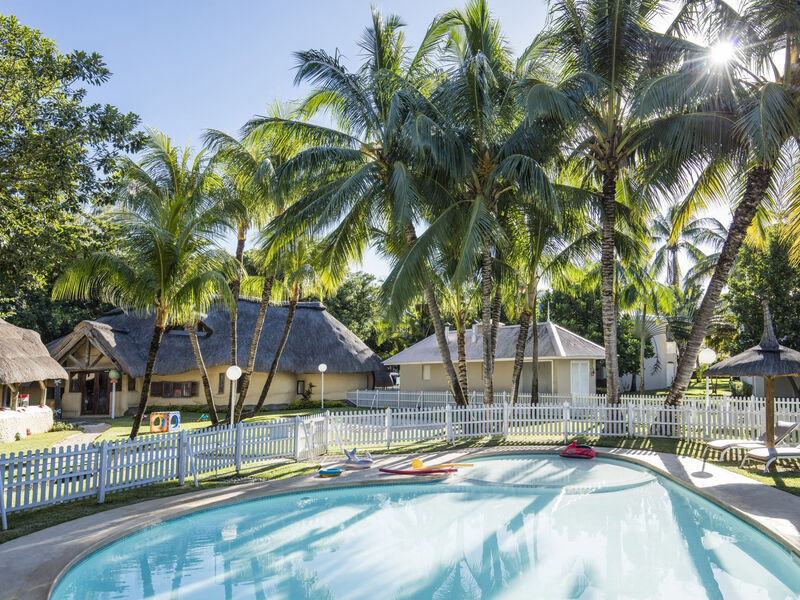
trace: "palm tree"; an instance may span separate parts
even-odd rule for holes
[[[73,263],[55,283],[53,298],[95,299],[110,303],[125,310],[154,314],[153,332],[147,357],[141,396],[130,437],[136,437],[146,410],[153,370],[164,331],[170,326],[194,322],[212,303],[229,298],[225,255],[215,243],[224,226],[224,214],[232,207],[219,201],[210,191],[219,183],[204,153],[200,151],[193,159],[188,147],[181,152],[164,134],[150,130],[142,160],[138,164],[129,159],[122,159],[119,207],[108,216],[117,233],[117,250],[113,252],[97,252]]]
[[[795,97],[800,30],[787,5],[761,0],[745,2],[741,14],[722,2],[687,2],[674,23],[675,30],[687,29],[692,19],[699,16],[712,40],[724,40],[733,35],[741,42],[736,55],[724,66],[725,80],[732,85],[724,109],[733,126],[730,137],[732,150],[711,162],[701,176],[697,194],[689,194],[682,210],[685,220],[716,191],[724,189],[732,171],[744,182],[725,241],[720,251],[717,263],[697,312],[666,403],[673,406],[680,403],[687,388],[700,350],[715,309],[738,252],[759,209],[776,181],[776,172],[797,147],[800,136],[800,105]],[[772,60],[778,54],[784,55],[783,72]]]
[[[288,247],[283,248],[273,267],[277,273],[276,279],[280,289],[288,295],[288,308],[287,317],[281,339],[275,351],[268,375],[255,406],[249,413],[242,413],[241,418],[245,418],[256,415],[264,405],[276,373],[280,359],[289,337],[298,303],[303,294],[315,294],[320,296],[333,291],[331,287],[325,285],[317,269],[318,258],[314,247],[307,240],[297,239]],[[264,260],[271,260],[268,256]],[[269,251],[267,242],[267,255]]]
[[[673,288],[663,284],[657,280],[658,263],[645,260],[642,264],[634,265],[627,269],[618,271],[623,278],[619,286],[620,304],[623,308],[631,308],[634,322],[634,329],[640,339],[639,394],[645,394],[645,352],[647,342],[657,334],[663,332],[665,328],[658,318],[671,309],[673,296],[671,292]]]
[[[658,3],[635,0],[591,0],[577,4],[569,0],[557,0],[551,4],[552,23],[545,35],[553,62],[561,66],[562,76],[559,85],[534,84],[528,94],[529,117],[533,120],[549,119],[565,132],[565,148],[573,163],[582,166],[591,185],[601,191],[601,277],[603,324],[606,358],[608,403],[619,401],[619,375],[617,352],[617,317],[615,293],[615,235],[621,210],[635,210],[645,215],[650,209],[650,205],[631,206],[625,192],[627,179],[631,178],[643,147],[657,147],[662,156],[648,155],[647,164],[664,168],[665,157],[676,163],[691,153],[694,129],[706,124],[703,119],[692,120],[682,113],[675,115],[671,113],[679,97],[686,104],[686,96],[692,91],[676,81],[667,80],[658,87],[659,95],[652,93],[654,82],[661,82],[661,76],[676,69],[693,49],[691,44],[653,31],[651,24],[662,8]],[[671,127],[673,145],[663,138],[666,127]],[[635,195],[638,200],[646,199],[648,195]],[[650,102],[644,102],[643,97],[649,94]]]
[[[275,170],[302,149],[301,141],[291,136],[276,137],[269,132],[256,129],[249,130],[239,138],[214,130],[208,130],[205,136],[206,144],[216,152],[216,158],[233,175],[238,196],[244,200],[242,210],[232,215],[238,238],[236,259],[241,265],[243,256],[245,237],[251,228],[255,228],[263,239],[265,232],[265,227],[282,213],[286,206],[296,198],[299,190],[291,189],[278,190]],[[261,288],[256,290],[249,286],[253,296],[259,298],[259,309],[256,317],[247,360],[239,384],[239,390],[233,416],[234,422],[238,422],[248,393],[263,325],[272,295],[275,276],[273,261],[257,261],[261,268]],[[286,112],[286,107],[276,103],[270,108],[269,116],[282,119]],[[230,286],[238,306],[241,281],[234,278]],[[233,340],[237,327],[235,311],[231,316],[231,336]],[[238,364],[238,349],[234,351],[235,342],[232,342],[231,364]]]
[[[668,285],[675,287],[679,286],[682,280],[679,260],[682,253],[696,264],[705,259],[706,255],[700,247],[702,243],[707,241],[704,227],[713,226],[716,219],[694,219],[675,235],[675,217],[678,207],[672,204],[664,214],[656,214],[651,226],[651,237],[655,246],[653,260],[654,276],[666,275],[666,281]]]
[[[348,71],[337,52],[333,56],[319,49],[297,53],[297,83],[311,82],[313,90],[301,104],[294,118],[257,117],[248,122],[247,131],[268,133],[280,139],[300,140],[307,147],[278,169],[279,180],[285,185],[297,186],[307,191],[271,226],[279,239],[307,233],[324,234],[320,249],[323,271],[335,280],[343,276],[348,264],[361,258],[366,248],[375,243],[383,244],[391,256],[417,240],[415,225],[422,200],[419,180],[424,177],[406,143],[407,116],[415,106],[425,104],[425,93],[431,82],[430,58],[444,32],[437,21],[431,25],[417,51],[411,55],[403,44],[402,21],[394,16],[384,18],[379,11],[373,9],[371,26],[367,28],[360,43],[365,59],[357,72]],[[433,323],[434,331],[453,395],[459,405],[465,402],[444,335],[444,327],[432,279],[429,275],[421,290]],[[331,115],[336,127],[325,127],[308,122],[308,118],[324,111]]]
[[[532,138],[520,99],[521,87],[537,74],[537,62],[531,59],[531,52],[526,52],[515,66],[497,20],[492,17],[485,0],[470,0],[463,10],[450,11],[438,19],[449,33],[445,54],[452,66],[433,96],[439,115],[446,115],[446,120],[440,123],[458,142],[458,154],[433,153],[441,163],[448,166],[463,162],[453,173],[457,188],[454,195],[466,201],[472,218],[466,223],[468,229],[461,235],[464,241],[462,264],[456,277],[470,276],[476,262],[480,273],[481,319],[482,323],[484,404],[493,403],[494,358],[502,296],[500,275],[494,264],[504,253],[502,230],[488,228],[486,223],[504,214],[507,206],[522,197],[552,210],[555,205],[553,191],[540,160],[544,154],[538,140]]]

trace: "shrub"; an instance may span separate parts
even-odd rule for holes
[[[70,431],[79,429],[75,424],[62,421],[55,421],[51,427],[49,431],[51,432]]]
[[[746,382],[736,379],[731,378],[730,382],[730,386],[731,392],[733,397],[747,397],[752,396],[753,392],[753,386]]]
[[[300,398],[286,405],[286,410],[294,410],[317,409],[321,409],[321,404],[319,400],[313,400],[309,398]],[[350,406],[341,401],[333,400],[326,400],[325,405],[326,408],[336,408]]]

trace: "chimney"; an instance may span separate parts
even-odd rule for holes
[[[478,324],[476,321],[472,326],[472,343],[477,343],[478,328]]]
[[[445,326],[445,330],[444,335],[445,333],[445,338],[449,341],[450,332],[450,328],[449,324],[446,324]]]

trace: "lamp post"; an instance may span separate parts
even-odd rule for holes
[[[112,384],[112,392],[111,403],[110,416],[112,420],[115,418],[115,403],[116,387],[117,381],[119,381],[121,376],[120,372],[115,369],[109,370],[109,377]]]
[[[699,365],[709,365],[715,363],[717,359],[717,354],[712,348],[706,348],[699,352],[698,359]],[[709,397],[709,377],[705,376],[706,384],[706,400],[708,403]]]
[[[318,369],[321,374],[321,409],[324,410],[324,375],[327,370],[327,364],[323,363],[318,365]]]
[[[230,383],[230,393],[229,416],[230,425],[234,426],[234,394],[235,382],[239,380],[242,374],[242,371],[240,367],[236,365],[231,365],[226,371],[226,377]]]

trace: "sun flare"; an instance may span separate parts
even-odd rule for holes
[[[728,63],[735,57],[736,47],[733,41],[729,40],[723,40],[713,45],[710,49],[710,58],[713,63],[720,65]]]

